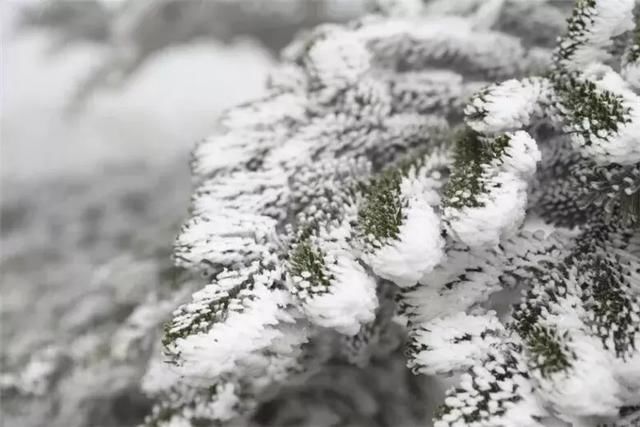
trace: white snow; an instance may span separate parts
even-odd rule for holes
[[[487,192],[481,195],[479,199],[483,205],[479,207],[464,207],[460,209],[445,208],[445,215],[448,225],[454,236],[462,242],[470,246],[496,246],[502,238],[512,235],[521,225],[526,213],[528,181],[535,171],[535,165],[541,159],[541,154],[534,140],[525,131],[519,131],[509,135],[510,139],[509,146],[501,158],[503,162],[490,165],[487,174]]]
[[[442,230],[440,219],[429,203],[434,196],[427,194],[434,192],[422,187],[421,183],[416,179],[403,178],[401,185],[401,200],[407,204],[403,209],[404,218],[397,237],[388,241],[379,249],[363,255],[364,260],[378,276],[392,281],[402,287],[411,286],[417,283],[420,278],[429,272],[444,259],[444,239],[441,234]]]
[[[366,272],[349,251],[333,251],[329,256],[333,260],[326,262],[328,272],[335,276],[327,292],[311,297],[303,303],[303,308],[312,322],[324,327],[333,328],[346,335],[354,335],[358,333],[362,324],[373,321],[375,317],[375,310],[379,304],[376,294],[376,280]]]
[[[574,70],[581,71],[583,67],[595,62],[605,62],[610,55],[606,49],[611,46],[613,38],[627,31],[632,30],[634,25],[632,12],[635,4],[634,0],[596,0],[595,7],[589,9],[589,14],[593,22],[587,25],[588,30],[580,39],[580,43],[569,59],[565,64]],[[564,43],[572,42],[565,39]]]
[[[468,118],[467,122],[476,132],[488,134],[520,129],[530,124],[531,120],[538,111],[541,98],[549,91],[548,83],[544,79],[538,78],[531,78],[523,80],[511,79],[488,88],[486,95],[474,97],[464,110],[467,116],[479,111],[487,114],[481,119]]]
[[[464,312],[458,312],[449,316],[437,318],[423,325],[415,330],[415,341],[430,347],[426,350],[419,352],[411,362],[410,366],[419,365],[419,372],[427,375],[444,374],[469,368],[475,362],[484,357],[489,349],[502,341],[502,333],[504,329],[493,311],[481,316],[464,314]]]

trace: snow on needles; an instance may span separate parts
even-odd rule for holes
[[[405,3],[411,17],[391,2],[381,5],[394,16],[370,16],[346,27],[324,25],[302,36],[283,53],[285,64],[273,73],[267,97],[228,112],[221,133],[202,142],[194,152],[193,169],[197,185],[190,214],[178,238],[174,255],[180,265],[205,273],[210,283],[177,310],[164,335],[165,354],[184,380],[198,391],[207,385],[232,383],[249,413],[265,392],[339,360],[363,362],[395,350],[383,345],[384,337],[403,327],[407,335],[407,363],[415,372],[440,375],[463,372],[460,384],[450,390],[434,416],[436,426],[542,426],[549,420],[581,420],[596,416],[615,418],[624,406],[640,403],[632,397],[640,382],[631,364],[637,360],[637,285],[638,262],[633,231],[619,217],[637,213],[638,200],[632,192],[621,194],[619,181],[635,186],[635,164],[639,162],[637,96],[615,67],[595,62],[609,57],[610,40],[627,29],[632,0],[580,0],[553,57],[551,50],[499,31],[502,12],[516,3],[497,0],[468,19],[457,17],[428,18],[416,2]],[[599,171],[610,190],[613,206],[604,216],[594,201],[589,178]],[[166,399],[175,411],[184,414],[183,391]],[[570,218],[571,234],[555,223],[559,212]],[[518,304],[505,308],[494,297],[513,302],[522,289]],[[626,50],[626,64],[635,62],[634,49]],[[543,203],[529,203],[532,191]],[[546,9],[547,1],[526,6]]]

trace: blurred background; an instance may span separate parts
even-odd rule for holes
[[[158,310],[143,310],[145,306],[166,304],[166,314],[199,283],[183,278],[170,261],[171,242],[187,210],[190,191],[189,152],[194,143],[215,131],[218,116],[227,108],[260,96],[280,50],[299,32],[323,22],[343,22],[365,13],[367,0],[5,0],[0,3],[2,38],[0,180],[0,335],[1,341],[0,366],[1,417],[6,426],[123,426],[139,424],[150,406],[137,385],[157,341]]]

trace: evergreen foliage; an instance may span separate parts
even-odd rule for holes
[[[193,169],[195,185],[191,214],[176,241],[175,256],[179,266],[205,273],[211,282],[175,311],[164,338],[166,365],[155,364],[146,377],[146,389],[161,400],[147,422],[154,427],[241,422],[269,396],[325,370],[337,360],[366,364],[372,356],[389,358],[395,349],[384,337],[395,335],[406,344],[407,364],[416,375],[460,375],[459,384],[448,391],[434,417],[434,426],[527,426],[625,424],[640,403],[640,249],[637,231],[640,148],[640,105],[632,0],[578,0],[554,51],[523,26],[511,27],[500,22],[525,6],[516,0],[427,3],[407,0],[379,2],[379,15],[365,17],[347,26],[325,25],[302,37],[283,53],[283,63],[270,80],[268,97],[230,111],[223,120],[225,131],[202,142],[194,151]],[[534,17],[554,6],[542,1],[529,6]],[[499,294],[510,296],[507,308],[495,304]],[[613,45],[621,40],[629,42],[620,52]]]

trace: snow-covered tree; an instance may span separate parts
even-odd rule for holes
[[[415,374],[458,378],[433,415],[435,426],[482,426],[633,425],[640,402],[640,241],[637,234],[640,149],[637,36],[634,31],[633,0],[578,0],[554,51],[527,21],[530,16],[559,32],[557,20],[543,18],[558,10],[551,2],[505,0],[421,3],[421,1],[380,1],[377,14],[343,26],[323,25],[290,45],[269,82],[269,96],[229,111],[222,121],[224,131],[201,142],[194,151],[192,167],[195,187],[190,214],[174,244],[176,265],[200,273],[211,281],[176,310],[164,330],[163,357],[152,364],[143,385],[159,402],[146,420],[149,427],[241,423],[265,401],[328,370],[338,361],[366,366],[372,358],[390,357],[401,343],[406,344],[407,364]]]

